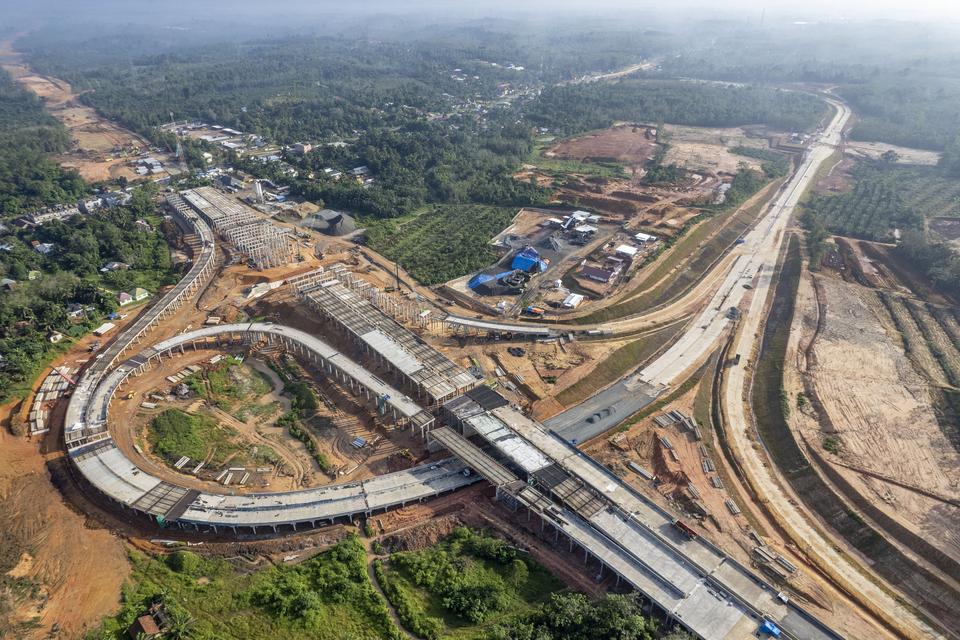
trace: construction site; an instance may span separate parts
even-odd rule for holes
[[[261,270],[288,264],[295,261],[298,248],[294,239],[289,236],[289,231],[273,224],[255,210],[211,187],[203,187],[183,193],[181,196],[172,196],[167,204],[176,208],[181,198],[203,217],[213,230],[239,254],[246,259],[248,266]]]
[[[860,282],[848,274],[849,282],[830,268],[823,274],[801,279],[789,361],[797,365],[787,370],[785,380],[798,405],[790,426],[799,444],[842,502],[852,507],[891,541],[880,557],[894,567],[906,552],[918,557],[926,592],[933,602],[960,576],[960,540],[957,536],[960,499],[954,411],[949,403],[949,385],[958,362],[956,319],[951,309],[918,302],[899,293],[906,286],[885,269],[882,278],[866,274]]]
[[[542,152],[542,166],[527,165],[518,177],[525,179],[533,177],[555,188],[556,199],[573,203],[619,221],[628,232],[642,232],[666,238],[675,236],[686,222],[698,214],[697,204],[710,204],[719,198],[741,163],[756,169],[760,163],[754,158],[735,153],[737,148],[747,147],[759,150],[777,150],[783,135],[760,128],[715,129],[666,125],[663,134],[667,144],[658,143],[655,128],[645,125],[619,125],[610,129],[554,143]],[[672,184],[649,184],[644,181],[646,166],[658,150],[666,147],[662,163],[675,165],[684,170],[684,178]],[[550,168],[553,158],[573,160],[581,164],[580,170],[560,171]],[[603,171],[591,174],[596,162],[615,162],[621,172]],[[781,149],[786,154],[797,149]]]
[[[760,145],[758,131],[672,129],[674,160],[688,171],[684,184],[651,187],[638,174],[657,144],[648,128],[626,127],[559,144],[549,152],[568,159],[614,159],[636,167],[628,178],[572,176],[559,192],[584,195],[582,208],[523,209],[494,241],[501,259],[487,270],[432,289],[419,285],[397,265],[352,241],[271,219],[224,188],[202,187],[164,196],[192,265],[183,278],[88,352],[84,343],[44,374],[28,408],[31,433],[58,462],[54,469],[65,496],[95,520],[154,554],[170,539],[216,555],[257,554],[292,562],[361,529],[378,544],[415,548],[440,539],[458,523],[488,527],[549,567],[565,584],[592,594],[634,591],[656,619],[706,640],[754,637],[819,638],[952,637],[958,503],[955,450],[938,416],[943,388],[955,384],[957,320],[953,311],[826,275],[801,278],[783,388],[792,407],[791,435],[845,502],[893,540],[886,560],[927,572],[888,591],[867,550],[811,523],[768,455],[769,433],[754,428],[746,388],[769,346],[761,323],[780,296],[779,273],[792,242],[789,221],[808,180],[830,153],[849,115],[838,103],[835,120],[787,180],[773,182],[752,201],[685,243],[660,247],[723,190],[735,146]],[[620,305],[622,312],[608,320],[587,314]],[[307,240],[323,250],[302,251]]]
[[[81,104],[79,97],[65,81],[44,76],[33,71],[12,48],[10,39],[0,42],[0,65],[17,83],[42,98],[49,113],[63,123],[73,140],[74,148],[57,159],[61,166],[75,170],[88,182],[115,180],[122,177],[132,181],[146,177],[156,181],[181,173],[181,169],[172,149],[154,149],[147,140],[112,121],[101,116],[92,108]]]

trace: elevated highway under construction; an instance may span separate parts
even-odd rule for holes
[[[478,479],[464,472],[466,466],[454,458],[362,481],[285,493],[241,494],[203,492],[157,478],[136,466],[114,443],[109,428],[110,401],[128,379],[185,349],[229,345],[246,348],[264,342],[281,346],[312,364],[369,404],[389,423],[426,433],[436,418],[421,405],[318,338],[292,328],[267,323],[213,326],[181,334],[142,350],[118,364],[119,358],[163,318],[172,313],[210,280],[216,266],[216,244],[212,231],[193,209],[175,195],[167,199],[183,229],[200,237],[192,267],[186,276],[110,344],[79,377],[64,416],[64,438],[68,455],[82,482],[124,508],[162,523],[204,531],[275,532],[306,526],[320,526],[421,500],[469,485]],[[446,371],[469,387],[459,369],[446,359]],[[421,352],[421,356],[437,359],[439,352]]]
[[[187,277],[114,342],[83,374],[67,408],[64,433],[68,453],[83,482],[116,503],[165,524],[200,531],[264,534],[317,526],[397,507],[464,487],[484,477],[495,486],[498,498],[510,509],[523,509],[575,545],[646,597],[672,619],[705,640],[752,637],[761,624],[775,625],[787,638],[835,639],[840,637],[774,588],[704,539],[677,528],[675,517],[647,500],[555,432],[519,412],[488,387],[478,387],[469,374],[363,299],[361,286],[351,285],[347,276],[323,272],[296,284],[301,297],[358,345],[365,357],[381,362],[412,395],[407,395],[315,336],[285,326],[263,323],[217,326],[184,333],[149,347],[117,364],[121,356],[158,319],[171,312],[210,278],[215,260],[213,233],[192,210],[175,210],[203,241]],[[137,467],[112,441],[109,425],[110,400],[129,378],[186,349],[217,346],[251,347],[264,342],[278,346],[316,366],[399,427],[416,429],[456,457],[365,480],[285,493],[243,493],[197,490],[158,478]],[[448,426],[436,427],[437,413]]]
[[[571,552],[575,546],[583,550],[585,563],[591,557],[652,601],[672,619],[700,637],[708,640],[751,637],[764,622],[774,625],[785,637],[799,639],[835,639],[841,637],[768,583],[680,522],[671,514],[654,504],[563,438],[513,408],[492,390],[479,388],[445,405],[443,415],[450,425],[432,430],[428,438],[453,453],[496,487],[497,498],[510,508],[527,510],[527,514],[569,541]]]

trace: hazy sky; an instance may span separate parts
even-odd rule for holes
[[[763,10],[770,21],[783,20],[806,21],[883,18],[915,21],[944,20],[960,23],[960,0],[667,0],[504,0],[362,0],[358,3],[339,0],[166,0],[162,3],[145,3],[134,0],[0,0],[0,14],[57,22],[65,13],[92,18],[98,16],[134,22],[148,15],[161,16],[166,20],[188,19],[195,14],[221,14],[223,18],[261,16],[268,21],[290,19],[306,14],[327,15],[349,14],[353,15],[422,13],[440,19],[530,14],[545,16],[579,13],[605,18],[625,13],[668,16],[674,18],[730,14],[734,17],[759,17]]]
[[[892,18],[912,20],[945,17],[960,21],[960,0],[724,0],[720,3],[701,0],[675,0],[671,2],[652,2],[648,0],[555,0],[549,4],[554,6],[561,5],[569,9],[597,10],[615,8],[627,8],[642,10],[648,7],[663,10],[698,7],[711,12],[736,11],[752,11],[758,13],[763,9],[770,15],[795,15],[813,19],[819,17],[825,19],[848,18]],[[540,4],[535,0],[518,0],[510,4],[515,7],[520,7]],[[478,0],[473,5],[482,7],[486,2]]]
[[[726,0],[723,4],[729,7],[765,7],[768,12],[814,14],[820,13],[825,17],[837,17],[845,15],[852,17],[894,17],[902,19],[916,19],[934,17],[949,17],[953,19],[960,19],[960,0],[765,0]]]

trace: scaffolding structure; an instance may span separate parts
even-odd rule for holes
[[[358,278],[341,263],[326,269],[319,269],[297,277],[290,282],[299,297],[305,300],[324,317],[330,320],[379,362],[386,365],[421,397],[427,399],[431,405],[437,407],[446,400],[463,393],[477,385],[478,381],[467,371],[430,346],[384,311],[382,305],[398,317],[414,322],[439,323],[441,319],[432,317],[413,304],[405,306],[384,295],[368,283]]]
[[[296,296],[302,299],[307,291],[319,287],[322,283],[336,279],[349,288],[361,295],[381,311],[399,322],[405,322],[436,335],[443,335],[447,314],[415,298],[386,292],[357,277],[342,264],[338,263],[326,268],[322,267],[286,280]]]
[[[234,199],[228,197],[211,187],[201,187],[182,192],[181,197],[206,220],[220,236],[251,261],[259,268],[269,268],[287,264],[295,260],[297,253],[295,244],[290,238],[287,230],[279,228],[263,218],[253,209]]]

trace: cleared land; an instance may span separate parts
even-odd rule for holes
[[[0,551],[0,637],[24,639],[46,638],[54,625],[58,626],[62,637],[80,637],[86,629],[95,626],[101,617],[116,608],[121,585],[129,569],[121,543],[113,534],[67,504],[51,479],[52,471],[56,482],[67,482],[54,461],[49,468],[36,443],[12,436],[4,428],[0,430]],[[5,418],[9,406],[2,409]]]
[[[855,141],[848,141],[845,146],[845,150],[848,155],[875,160],[880,159],[883,154],[889,151],[896,153],[898,157],[897,162],[901,164],[926,165],[936,165],[940,158],[940,152],[898,146],[884,143]]]
[[[84,179],[90,182],[113,180],[122,176],[132,180],[138,178],[137,174],[128,162],[142,151],[148,151],[149,145],[144,139],[113,122],[98,115],[93,108],[82,105],[79,100],[79,95],[73,92],[69,84],[61,80],[35,74],[12,48],[12,39],[0,42],[0,64],[17,82],[43,99],[49,113],[63,123],[75,141],[76,149],[56,159],[62,166],[76,169]],[[167,155],[155,155],[164,162],[172,161]]]
[[[536,180],[539,184],[554,188],[554,197],[559,201],[612,216],[624,218],[631,228],[650,230],[662,236],[671,236],[690,218],[697,214],[697,209],[687,206],[691,203],[711,201],[721,181],[714,175],[697,175],[684,177],[681,184],[651,186],[642,183],[648,162],[661,147],[656,141],[654,128],[647,125],[621,124],[547,145],[542,142],[532,153],[528,164],[514,177],[521,180]],[[720,154],[722,149],[713,150]]]
[[[792,422],[800,438],[829,473],[831,482],[881,529],[924,560],[926,571],[911,570],[902,553],[855,517],[851,523],[842,502],[822,513],[853,545],[878,562],[878,572],[919,597],[935,616],[946,615],[941,607],[956,597],[937,585],[936,570],[955,576],[960,556],[960,513],[950,501],[960,501],[960,453],[936,413],[938,391],[920,371],[936,371],[937,362],[923,340],[923,333],[903,301],[885,293],[883,302],[873,290],[827,277],[816,278],[816,291],[801,292],[799,307],[803,329],[800,341],[808,345],[799,360],[806,362],[802,395],[788,391],[785,401],[792,410]],[[826,494],[812,482],[806,494],[816,502],[828,504]],[[906,350],[899,345],[902,334]]]
[[[665,129],[669,143],[669,149],[665,158],[665,163],[678,165],[688,170],[716,175],[721,173],[730,174],[735,173],[742,162],[753,169],[759,169],[761,164],[756,158],[738,154],[734,151],[738,147],[747,147],[763,150],[769,149],[769,139],[775,134],[769,134],[762,128],[716,128],[667,125]]]
[[[791,323],[800,316],[795,312],[802,265],[798,242],[792,239],[778,279],[757,360],[751,393],[751,404],[756,420],[756,430],[770,456],[794,492],[768,504],[772,513],[791,510],[801,501],[854,549],[873,561],[873,568],[884,582],[866,577],[861,569],[853,569],[842,557],[850,551],[837,546],[838,539],[823,547],[823,535],[815,524],[797,512],[777,516],[801,549],[813,544],[821,569],[847,589],[870,595],[861,601],[899,634],[911,637],[929,637],[933,620],[944,622],[953,617],[955,596],[935,570],[916,561],[910,554],[883,535],[845,502],[818,471],[818,459],[802,440],[791,433],[789,421],[794,414],[784,380],[787,364],[795,355],[791,353]],[[899,600],[891,599],[888,585],[908,592],[929,613],[920,619],[897,609],[903,606]],[[739,405],[728,398],[743,387],[729,381],[739,375],[742,381],[742,371],[736,367],[729,370],[726,407],[733,420],[743,421]],[[747,447],[760,450],[756,443],[748,446],[744,432],[731,428],[740,453]],[[746,316],[743,337],[753,334],[759,315],[752,313]],[[916,549],[923,545],[932,554],[938,553],[920,537],[912,536],[910,548]],[[756,460],[746,459],[745,463],[756,473]],[[834,557],[824,564],[823,556]],[[797,529],[807,533],[798,538]],[[878,602],[884,602],[882,610],[876,606]]]
[[[562,141],[553,145],[541,154],[546,158],[572,159],[587,162],[597,163],[612,162],[623,163],[631,174],[636,173],[653,155],[657,147],[654,128],[643,125],[624,124]]]
[[[133,402],[119,399],[114,412],[119,415],[134,414],[132,420],[140,449],[149,460],[166,468],[167,472],[195,475],[197,479],[215,482],[221,470],[242,468],[251,472],[245,489],[292,490],[328,481],[305,442],[298,442],[282,417],[290,412],[291,400],[288,394],[280,395],[283,384],[265,364],[255,359],[248,359],[242,364],[234,358],[225,358],[216,365],[186,377],[184,383],[191,391],[190,397],[182,399],[167,393],[169,382],[164,377],[191,364],[191,360],[174,359],[169,367],[152,371],[134,381],[136,388],[158,406],[152,409],[135,406],[141,398],[134,392]],[[174,467],[184,456],[190,461],[179,468]],[[235,473],[234,483],[239,482],[245,472]],[[198,474],[192,472],[201,461],[204,465]],[[125,442],[129,434],[121,432],[118,437]],[[206,360],[199,360],[197,365],[206,365]]]

